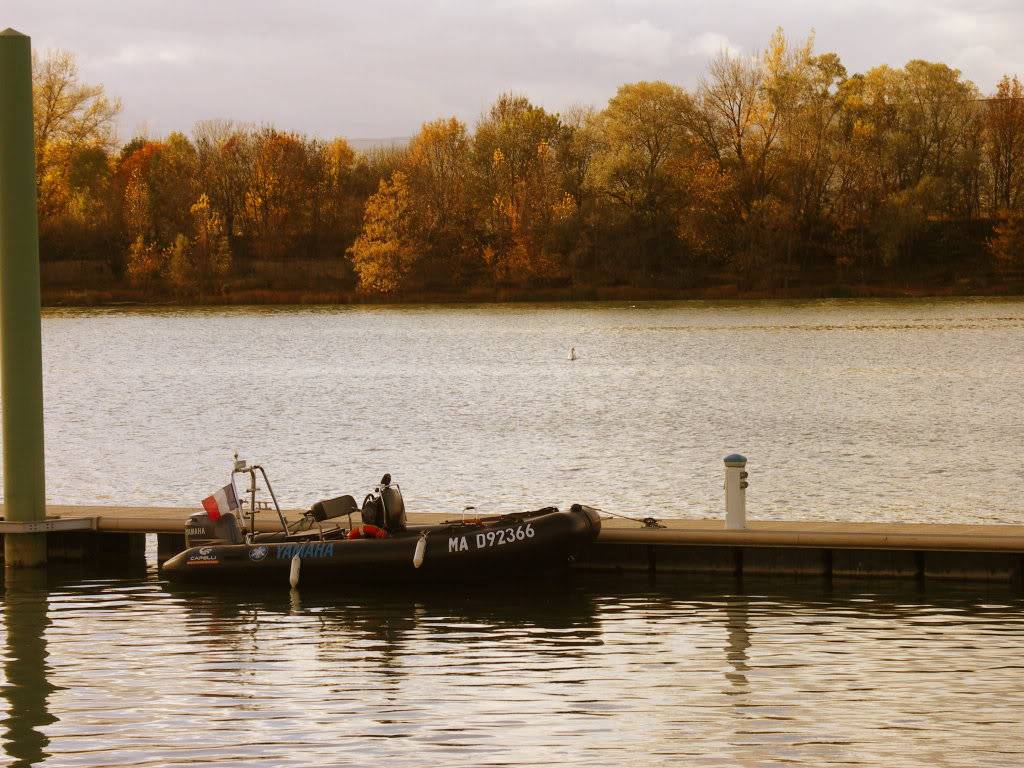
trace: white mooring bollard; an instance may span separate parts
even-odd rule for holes
[[[740,530],[745,528],[746,515],[745,498],[748,474],[745,470],[747,458],[739,454],[730,454],[724,458],[725,470],[725,490],[726,512],[725,528],[730,529]]]

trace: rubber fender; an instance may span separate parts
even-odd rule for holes
[[[425,556],[427,540],[425,535],[419,537],[414,551],[413,564],[416,569],[420,568],[423,562]]]

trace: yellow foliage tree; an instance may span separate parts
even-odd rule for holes
[[[164,259],[160,251],[147,242],[143,236],[139,235],[130,246],[126,257],[125,270],[127,276],[132,284],[138,287],[149,288],[153,287],[164,268]]]
[[[176,237],[172,245],[167,248],[163,255],[166,279],[178,294],[187,294],[193,292],[197,286],[194,266],[191,259],[191,249],[188,237],[179,233]]]
[[[225,230],[223,215],[212,209],[207,195],[203,194],[190,210],[193,221],[193,236],[191,244],[191,259],[198,283],[205,289],[222,289],[224,279],[230,271],[232,263],[232,256]]]
[[[49,217],[56,215],[70,202],[68,172],[72,167],[74,158],[85,148],[96,147],[106,150],[115,146],[114,120],[120,109],[120,102],[106,98],[103,86],[80,83],[75,56],[69,52],[58,50],[41,57],[33,55],[33,109],[36,164],[40,217],[44,224]]]
[[[168,247],[163,256],[165,276],[169,284],[179,293],[193,293],[199,290],[223,290],[225,278],[230,271],[232,263],[232,256],[225,230],[223,216],[211,207],[208,196],[203,194],[190,209],[193,234],[192,239],[180,233],[176,236],[172,245]]]
[[[506,94],[499,98],[477,129],[474,143],[480,177],[478,195],[490,197],[490,206],[481,209],[481,226],[485,240],[484,259],[493,280],[499,284],[522,284],[537,278],[545,279],[561,276],[566,270],[564,255],[557,247],[557,236],[561,225],[576,213],[575,199],[566,188],[566,173],[560,153],[569,144],[570,134],[557,117],[534,105],[523,97]]]
[[[135,167],[131,173],[124,192],[123,201],[123,220],[127,234],[135,240],[149,238],[152,228],[149,189],[140,169]]]
[[[418,259],[418,255],[410,229],[410,194],[406,175],[401,171],[396,171],[389,181],[381,181],[377,192],[368,199],[366,204],[363,230],[349,250],[358,277],[360,290],[381,293],[392,293],[403,287],[404,281]]]

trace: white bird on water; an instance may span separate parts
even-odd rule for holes
[[[575,348],[576,347],[572,346],[569,353],[568,358],[569,361],[573,361],[577,360],[577,356],[576,353]]]

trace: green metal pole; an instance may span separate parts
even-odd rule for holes
[[[8,521],[41,521],[45,519],[45,498],[41,340],[40,278],[32,106],[31,39],[9,28],[0,33],[0,381],[2,404],[5,516]],[[9,567],[40,566],[46,562],[46,541],[44,533],[19,533],[5,535],[5,564]]]

